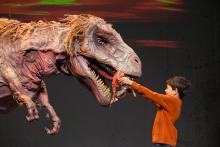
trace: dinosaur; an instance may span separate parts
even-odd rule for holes
[[[46,129],[47,134],[55,134],[59,132],[61,125],[61,121],[52,105],[50,104],[46,85],[42,77],[47,77],[51,75],[63,73],[65,75],[74,77],[87,88],[96,98],[100,106],[110,106],[112,103],[125,95],[129,88],[122,85],[117,84],[117,80],[120,75],[125,75],[135,80],[141,76],[142,72],[140,59],[131,47],[128,46],[117,31],[113,29],[112,25],[101,18],[90,14],[82,14],[78,15],[66,15],[61,19],[57,21],[42,21],[42,20],[27,22],[20,22],[19,20],[4,18],[0,18],[0,113],[5,114],[22,105],[27,108],[26,120],[29,122],[39,119],[38,105],[46,109],[53,123],[52,129]]]

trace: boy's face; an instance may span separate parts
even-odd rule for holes
[[[172,89],[172,87],[168,84],[167,83],[165,91],[166,95],[177,97],[178,95],[178,91],[176,87],[176,89]]]

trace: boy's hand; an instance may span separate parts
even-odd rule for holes
[[[133,81],[131,80],[127,77],[120,77],[119,80],[120,84],[122,84],[131,85]]]

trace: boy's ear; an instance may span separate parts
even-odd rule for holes
[[[175,94],[178,94],[178,90],[179,89],[175,88]]]

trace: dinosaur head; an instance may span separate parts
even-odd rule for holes
[[[127,45],[123,40],[119,34],[119,33],[114,30],[111,25],[106,23],[103,19],[94,16],[88,15],[71,15],[67,17],[68,22],[73,26],[72,28],[73,32],[70,31],[65,41],[68,53],[70,54],[70,69],[73,75],[83,84],[88,88],[97,99],[100,105],[105,106],[109,105],[113,94],[112,90],[112,83],[114,79],[114,75],[119,71],[123,73],[130,78],[135,79],[141,76],[141,62],[139,58],[132,48]],[[121,94],[126,92],[125,88],[122,86],[118,86],[116,90],[118,99]]]

